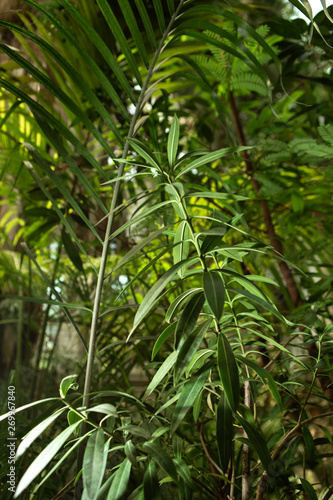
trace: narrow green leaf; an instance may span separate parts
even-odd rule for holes
[[[150,395],[169,372],[175,363],[177,358],[178,353],[177,351],[173,351],[165,360],[160,367],[154,376],[147,388],[144,395],[144,399],[145,399]]]
[[[231,347],[226,337],[221,333],[218,338],[217,361],[218,359],[218,369],[220,377],[225,393],[227,399],[230,406],[233,411],[236,411],[239,403],[239,377],[237,364]]]
[[[309,500],[318,500],[318,498],[315,490],[311,484],[305,479],[304,478],[300,478],[301,483],[303,487],[303,489],[308,499]]]
[[[55,306],[67,308],[74,308],[92,313],[92,312],[89,308],[76,304],[69,303],[55,300],[50,300],[42,298],[36,297],[18,296],[6,294],[0,294],[0,297],[4,298],[8,298],[22,301],[33,302],[31,303],[47,304],[53,306]]]
[[[250,199],[247,197],[232,194],[228,193],[214,192],[209,192],[211,191],[206,192],[198,191],[200,192],[189,193],[185,196],[186,198],[190,197],[205,198],[210,198],[214,200],[228,200],[233,199],[239,201],[246,201]]]
[[[68,391],[71,387],[78,376],[77,374],[73,374],[73,375],[66,376],[66,377],[62,379],[59,390],[61,398],[63,398],[63,400],[66,396]]]
[[[87,408],[85,411],[88,415],[89,412],[99,413],[103,413],[103,414],[112,416],[117,417],[117,411],[115,406],[111,404],[107,403],[103,403],[98,405]]]
[[[133,95],[132,90],[119,64],[105,43],[94,29],[81,14],[75,6],[68,0],[59,0],[61,3],[80,26],[104,58],[108,64],[121,85],[126,92],[135,103],[135,99]]]
[[[64,39],[74,46],[77,52],[84,60],[93,72],[98,80],[106,91],[111,100],[122,114],[125,120],[129,120],[128,112],[125,107],[121,99],[102,70],[98,66],[93,58],[87,53],[83,47],[58,19],[57,17],[53,15],[51,9],[47,9],[41,5],[32,0],[25,0],[26,4],[32,7],[37,11],[41,13],[43,17],[49,20],[54,27],[63,35]],[[120,135],[117,131],[117,137]],[[60,59],[60,67],[62,61]]]
[[[229,154],[240,152],[244,150],[251,149],[250,147],[230,147],[228,148],[224,148],[204,155],[198,159],[193,161],[182,170],[178,174],[175,179],[177,179],[193,169],[197,169],[202,166],[217,160]],[[201,193],[198,194],[201,195]]]
[[[185,340],[181,345],[177,359],[175,367],[174,378],[176,384],[183,372],[187,369],[188,365],[191,361],[196,352],[199,348],[204,336],[206,333],[211,323],[211,318],[201,324],[191,332]]]
[[[185,385],[182,391],[178,400],[172,416],[170,432],[171,436],[174,433],[183,420],[186,414],[192,406],[196,398],[202,389],[208,374],[208,369],[198,376],[193,378],[187,383]]]
[[[115,267],[112,272],[116,272],[119,269],[125,264],[131,260],[145,247],[152,241],[163,233],[170,226],[166,226],[154,232],[145,238],[143,238],[140,242],[130,249],[117,265]]]
[[[235,415],[238,421],[242,426],[246,433],[248,437],[250,446],[256,451],[260,459],[265,470],[267,470],[271,461],[270,454],[265,441],[261,434],[258,431],[252,424],[248,422],[238,414]]]
[[[217,321],[219,321],[222,315],[224,306],[225,298],[225,290],[223,282],[221,277],[218,273],[213,271],[203,272],[203,287],[205,296],[208,303]]]
[[[175,322],[171,324],[161,333],[161,334],[156,341],[153,348],[152,353],[152,357],[151,359],[153,360],[161,347],[174,331],[176,327],[176,323]]]
[[[259,305],[269,311],[285,323],[290,324],[287,319],[283,317],[279,312],[274,305],[252,293],[248,292],[247,290],[235,289],[230,287],[226,287],[228,290],[239,294],[244,296],[248,298],[253,302]]]
[[[83,272],[83,265],[81,257],[70,237],[66,232],[65,230],[62,230],[61,237],[62,235],[62,240],[63,244],[68,256],[73,264],[79,271]]]
[[[89,220],[86,215],[83,211],[81,207],[68,190],[62,181],[60,176],[56,172],[51,169],[50,165],[46,162],[35,148],[31,145],[27,143],[24,143],[25,148],[27,149],[35,161],[42,170],[59,190],[65,199],[69,202],[71,206],[78,214],[100,243],[102,243],[101,238],[94,227]],[[28,166],[28,162],[25,162],[26,166]]]
[[[169,135],[168,134],[167,150],[169,165],[172,169],[174,167],[178,148],[179,136],[180,126],[179,128],[179,123],[178,119],[176,115],[174,115],[174,118],[171,125]]]
[[[187,221],[182,221],[179,225],[176,232],[174,240],[174,244],[176,245],[173,250],[173,260],[174,264],[175,264],[187,258],[189,253],[190,244],[188,240],[189,240],[189,229]],[[182,279],[184,271],[181,269],[177,272]]]
[[[205,236],[205,237],[201,245],[201,252],[204,254],[212,250],[221,243],[221,241],[223,234],[219,235],[213,235],[209,234]],[[220,213],[214,210],[211,215],[213,219],[211,223],[210,229],[218,228],[219,227],[224,229],[224,235],[228,231],[228,227],[224,225],[225,219]]]
[[[23,406],[15,409],[15,414],[24,410],[43,403],[54,401],[60,401],[60,398],[58,397],[56,398],[48,398],[33,402]],[[8,418],[8,417],[11,413],[12,412],[8,412],[0,416],[0,422]]]
[[[154,461],[150,460],[145,470],[143,481],[144,491],[144,500],[160,500],[161,498],[160,490],[159,486],[159,482],[155,465]]]
[[[14,61],[28,73],[31,74],[34,79],[39,82],[67,107],[74,116],[77,116],[102,146],[107,150],[110,149],[108,145],[100,131],[95,126],[87,116],[71,98],[56,85],[53,81],[22,57],[21,57],[17,51],[14,51],[7,46],[0,43],[0,49],[4,52]],[[97,101],[100,103],[99,110],[109,123],[110,119],[100,101]],[[92,98],[93,93],[90,90],[91,98],[94,100],[98,98]]]
[[[146,160],[148,164],[155,168],[160,172],[161,168],[155,156],[145,144],[136,139],[130,139],[128,140],[131,146],[142,158]]]
[[[227,475],[228,471],[228,467],[232,453],[233,429],[233,418],[232,411],[224,393],[220,397],[217,409],[216,424],[216,434],[218,449],[219,458],[222,470]]]
[[[142,320],[148,313],[155,303],[159,298],[160,294],[167,285],[174,277],[178,270],[182,267],[188,267],[194,263],[198,259],[196,258],[184,260],[172,266],[153,286],[148,292],[145,296],[142,302],[139,307],[134,319],[134,323],[132,329],[127,338],[127,340],[129,339],[136,328]]]
[[[126,492],[130,476],[131,468],[131,463],[129,459],[125,457],[125,459],[120,466],[115,475],[110,488],[107,496],[107,500],[120,500],[124,499],[124,496]]]
[[[131,33],[138,50],[138,54],[139,54],[144,64],[147,69],[149,67],[148,56],[146,50],[145,45],[142,39],[138,24],[129,1],[127,0],[122,0],[118,3],[122,11],[126,22]]]
[[[168,454],[157,444],[153,442],[149,441],[149,442],[143,444],[142,447],[145,452],[149,454],[151,458],[153,458],[162,469],[172,478],[174,482],[178,482],[176,469],[174,464],[172,460]],[[110,500],[112,499],[107,499]]]
[[[274,379],[270,373],[256,363],[249,359],[239,355],[235,358],[242,362],[255,371],[265,384],[265,380],[267,380],[268,385],[271,392],[280,410],[283,411],[283,405],[279,391],[276,383]]]
[[[179,350],[184,342],[195,326],[200,313],[205,301],[205,297],[203,292],[199,292],[193,297],[189,301],[185,307],[179,319],[175,333],[175,347]]]
[[[133,443],[131,439],[127,441],[126,441],[125,445],[124,450],[126,456],[131,462],[132,466],[137,467],[136,453],[134,452],[136,451],[135,446]]]
[[[119,45],[128,63],[133,74],[137,80],[138,84],[142,85],[141,75],[138,69],[138,65],[135,60],[127,40],[120,25],[109,4],[106,0],[96,0],[99,6],[109,27],[111,32]]]
[[[176,469],[179,475],[185,482],[190,488],[194,490],[196,487],[196,485],[191,476],[190,470],[188,466],[185,462],[184,460],[179,457],[174,457],[173,461],[176,467]]]
[[[31,464],[26,471],[22,477],[18,485],[15,493],[14,498],[18,498],[21,494],[32,482],[47,466],[73,432],[82,422],[77,422],[67,428],[63,431],[53,440],[43,450],[38,456]]]
[[[153,0],[153,2],[157,18],[160,29],[162,34],[164,34],[165,30],[165,21],[162,3],[161,0]]]
[[[153,27],[152,26],[150,18],[148,14],[144,3],[143,0],[135,0],[135,2],[142,20],[144,26],[146,31],[147,36],[153,50],[154,51],[156,50],[157,46]]]
[[[18,458],[23,455],[30,445],[34,442],[36,438],[40,436],[48,426],[60,416],[68,408],[64,407],[56,411],[55,413],[44,420],[30,431],[29,433],[25,435],[17,449],[16,458]]]
[[[36,173],[31,163],[25,160],[24,164],[28,170],[38,186],[52,205],[54,210],[78,246],[81,251],[86,257],[88,261],[92,266],[95,271],[95,268],[90,259],[88,255],[80,241],[77,237],[75,233],[68,220],[58,206],[57,202],[53,197],[49,189],[46,188],[46,187]]]
[[[186,290],[173,300],[168,309],[166,315],[165,319],[169,324],[174,318],[179,310],[184,304],[191,296],[192,295],[197,293],[203,289],[199,288],[194,288],[192,289]]]
[[[0,78],[0,85],[7,90],[27,104],[30,109],[33,113],[35,118],[38,123],[42,122],[41,118],[56,129],[61,135],[73,145],[77,152],[81,154],[99,172],[105,180],[109,180],[107,175],[101,168],[98,162],[94,157],[75,135],[59,120],[26,94],[4,79]],[[114,158],[114,153],[109,147],[107,151],[110,157]]]
[[[105,471],[107,458],[107,453],[105,453],[104,432],[102,428],[100,428],[91,434],[87,442],[84,455],[83,464],[83,470],[82,475],[85,492],[88,498],[92,500],[95,500],[97,497],[100,486],[101,486]]]
[[[171,200],[167,200],[148,208],[138,215],[133,217],[110,235],[110,240],[114,238],[120,234],[126,229],[132,225],[140,221],[145,218],[152,213],[158,210],[163,206],[167,205],[174,202]]]

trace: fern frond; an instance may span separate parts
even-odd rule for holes
[[[318,127],[318,131],[322,139],[330,145],[333,146],[333,125],[329,124],[326,125]]]
[[[263,96],[267,96],[268,94],[266,85],[261,78],[257,75],[253,73],[247,72],[243,72],[239,74],[233,74],[231,78],[230,85],[231,90],[250,91],[256,92]]]

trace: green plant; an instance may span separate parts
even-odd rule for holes
[[[31,385],[32,399],[16,411],[20,437],[25,436],[18,448],[16,463],[19,479],[15,497],[57,498],[63,494],[89,499],[154,498],[263,498],[264,493],[280,499],[329,495],[326,463],[331,436],[317,421],[333,416],[329,406],[331,338],[331,258],[323,245],[329,236],[327,212],[321,233],[310,224],[311,246],[302,227],[312,211],[322,214],[324,204],[332,205],[325,180],[332,178],[327,161],[332,151],[331,128],[325,112],[310,130],[293,107],[301,96],[294,87],[297,71],[307,71],[303,79],[311,81],[312,63],[326,70],[329,48],[314,34],[312,61],[305,67],[297,44],[281,32],[291,27],[287,21],[255,29],[246,20],[246,8],[226,9],[221,3],[184,0],[166,3],[120,0],[112,6],[105,0],[72,2],[64,0],[43,4],[24,0],[33,11],[20,16],[21,24],[1,20],[0,25],[13,32],[21,50],[0,44],[6,59],[2,84],[4,101],[2,149],[10,154],[2,159],[3,195],[20,202],[14,222],[20,225],[14,240],[22,252],[22,264],[12,298],[20,303],[30,301],[42,305],[43,320],[35,367],[41,372]],[[87,362],[62,378],[59,397],[42,384],[52,364],[42,355],[48,326],[54,318],[60,326],[65,322],[77,333],[87,354]],[[282,255],[281,233],[299,231],[294,243],[302,252],[301,260],[292,252]],[[135,366],[140,366],[145,390],[135,389],[131,379]],[[322,101],[331,84],[317,90],[315,82],[308,93]],[[290,23],[298,37],[307,33],[307,24]],[[0,473],[5,485],[8,468],[5,456]],[[10,228],[4,218],[4,237],[10,245]],[[325,37],[332,28],[324,22],[319,32]],[[4,499],[13,494],[6,484],[3,491]],[[288,54],[297,51],[290,69]],[[39,276],[32,290],[31,272]],[[14,69],[25,70],[19,82]],[[319,181],[315,197],[313,207],[313,185]],[[20,309],[20,324],[28,320]],[[286,84],[294,103],[284,93]],[[321,279],[317,285],[309,273]],[[311,407],[322,409],[313,415]]]

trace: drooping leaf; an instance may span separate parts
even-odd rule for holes
[[[153,348],[152,353],[152,361],[154,358],[163,344],[175,330],[176,327],[176,323],[172,323],[163,331],[156,341]]]
[[[170,323],[174,318],[184,303],[194,294],[198,293],[201,289],[202,288],[194,288],[192,289],[186,290],[173,300],[168,309],[165,317],[166,321]]]
[[[57,453],[73,432],[80,424],[80,421],[67,428],[63,431],[44,448],[42,452],[38,456],[30,465],[20,480],[15,493],[14,498],[18,498],[21,494],[42,471],[46,468],[49,463]]]
[[[142,447],[145,452],[152,458],[156,461],[159,466],[172,478],[174,482],[178,482],[177,474],[175,466],[170,456],[155,442],[150,441],[143,444]]]
[[[208,374],[208,371],[206,370],[198,376],[193,378],[187,383],[185,385],[182,391],[178,400],[172,416],[170,433],[173,434],[176,430],[183,420],[186,414],[192,406],[196,398],[202,389]]]
[[[313,487],[306,479],[302,478],[300,478],[301,483],[303,487],[305,493],[308,499],[309,500],[318,500],[317,493],[316,495],[316,491]]]
[[[200,345],[211,323],[210,319],[201,324],[190,333],[186,339],[181,345],[175,366],[175,371],[174,376],[175,382],[176,384],[183,372],[187,369],[188,365],[192,359]]]
[[[160,500],[161,498],[159,483],[155,464],[153,460],[150,460],[144,474],[143,484],[144,488],[144,496],[145,500]]]
[[[79,271],[83,272],[83,265],[82,260],[79,253],[71,239],[65,230],[63,230],[62,233],[62,239],[64,247],[68,255],[68,256],[74,265]]]
[[[281,397],[276,383],[273,377],[269,372],[253,361],[249,359],[239,355],[235,357],[245,364],[256,372],[263,381],[267,380],[268,385],[271,392],[280,410],[283,411],[283,405]]]
[[[216,434],[218,449],[218,451],[221,467],[224,473],[227,474],[230,460],[232,452],[233,430],[233,418],[232,411],[224,393],[220,397],[217,409],[216,418]]]
[[[131,331],[128,336],[127,341],[142,320],[150,310],[158,299],[160,294],[167,285],[174,277],[178,270],[184,267],[188,267],[194,263],[198,259],[194,257],[190,259],[184,260],[172,266],[153,286],[148,292],[141,303],[139,308],[135,316],[133,326]]]
[[[218,338],[217,361],[218,359],[218,369],[223,388],[228,402],[232,410],[236,412],[239,401],[239,377],[237,364],[231,347],[226,337],[221,333]]]
[[[105,454],[104,432],[102,428],[100,428],[91,434],[87,442],[84,455],[83,464],[83,470],[82,474],[84,487],[87,497],[92,500],[96,500],[100,486],[101,486],[105,471],[107,458],[107,450]]]
[[[179,122],[177,116],[175,115],[171,125],[169,135],[168,134],[167,150],[169,165],[172,169],[174,166],[175,162],[177,153],[179,138],[179,129],[180,131]]]
[[[225,290],[223,282],[221,277],[218,273],[213,271],[203,272],[203,287],[205,296],[208,303],[217,321],[219,321],[222,315],[224,306],[225,298]]]
[[[173,351],[166,359],[160,367],[154,376],[152,380],[148,386],[145,392],[144,398],[147,398],[155,389],[164,378],[169,372],[175,363],[178,355],[177,351]]]
[[[107,496],[107,500],[124,500],[124,496],[126,492],[130,476],[131,468],[131,461],[126,457],[116,472],[110,488]]]
[[[230,147],[228,148],[224,148],[204,155],[200,158],[193,161],[179,172],[176,177],[176,180],[182,176],[186,173],[194,169],[199,169],[201,165],[205,165],[223,157],[229,154],[242,151],[250,148],[247,147]]]
[[[235,414],[236,418],[242,426],[247,434],[250,446],[256,451],[262,463],[265,470],[267,470],[271,461],[270,454],[265,441],[261,434],[254,426],[254,425],[246,420],[238,414]]]
[[[189,230],[187,221],[182,221],[179,225],[176,232],[174,240],[174,244],[179,244],[173,248],[173,260],[174,264],[175,264],[183,260],[187,259],[189,252],[190,245],[189,241]],[[178,273],[182,279],[185,271],[184,270],[180,269]]]
[[[45,429],[63,413],[67,408],[65,407],[55,412],[55,413],[44,420],[31,430],[22,440],[19,445],[17,449],[16,458],[18,458],[23,455],[26,450],[35,440],[38,437],[43,433]]]
[[[204,292],[199,292],[191,298],[185,307],[178,321],[175,333],[175,347],[179,350],[181,346],[192,331],[196,323],[200,313],[205,301]]]

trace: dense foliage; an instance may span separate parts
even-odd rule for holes
[[[331,42],[333,21],[326,8],[313,19],[307,2],[258,2],[187,0],[116,0],[58,0],[43,2],[22,0],[21,9],[1,16],[0,137],[1,219],[1,391],[3,398],[1,437],[1,498],[68,498],[119,500],[297,498],[328,500],[332,494],[332,307],[332,162],[333,150]],[[15,467],[8,446],[8,428],[15,428]],[[295,5],[309,21],[290,16]]]

